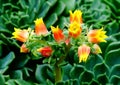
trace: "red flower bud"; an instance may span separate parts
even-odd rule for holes
[[[47,57],[51,56],[52,52],[53,51],[51,47],[47,46],[48,47],[42,47],[36,50],[41,53],[42,56]]]

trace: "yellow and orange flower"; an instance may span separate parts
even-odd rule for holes
[[[92,42],[93,43],[106,42],[106,40],[105,39],[109,36],[106,35],[106,31],[103,30],[103,28],[100,29],[90,30],[87,35],[88,37],[88,41]]]
[[[78,47],[78,52],[79,62],[83,62],[81,61],[86,62],[86,60],[87,60],[90,53],[90,47],[84,44]]]
[[[58,43],[62,41],[64,41],[65,37],[62,30],[57,26],[56,28],[52,26],[51,27],[51,28],[54,38]]]
[[[42,47],[36,50],[39,52],[40,52],[43,57],[47,57],[51,56],[52,52],[53,51],[51,47],[47,46],[46,47]]]
[[[93,53],[96,54],[102,53],[101,49],[98,44],[94,44],[93,47]]]
[[[79,23],[75,22],[74,22],[72,23],[71,23],[68,30],[69,30],[69,35],[74,38],[77,38],[81,33],[82,29]]]
[[[44,23],[42,18],[38,18],[40,19],[37,19],[33,22],[35,22],[35,33],[38,35],[45,35],[49,32],[48,31]]]
[[[23,42],[27,42],[26,41],[29,35],[28,30],[24,30],[26,29],[22,30],[17,28],[14,28],[15,32],[12,33],[13,37],[11,38],[14,38],[19,41]]]
[[[74,22],[74,21],[80,24],[82,23],[82,14],[81,10],[75,10],[73,14],[71,10],[70,13],[70,23]]]
[[[20,52],[23,53],[28,53],[29,51],[25,44],[21,44],[23,45],[20,47]]]

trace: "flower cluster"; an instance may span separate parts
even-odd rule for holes
[[[77,52],[79,58],[79,62],[86,62],[90,53],[99,54],[97,53],[102,53],[100,48],[98,44],[98,43],[102,42],[106,42],[105,38],[106,39],[107,38],[106,31],[104,31],[103,26],[101,29],[97,29],[89,30],[85,25],[83,22],[82,17],[82,12],[79,10],[75,10],[74,12],[70,11],[70,19],[69,24],[67,27],[67,29],[62,30],[59,26],[53,27],[55,26],[51,26],[51,31],[48,31],[44,22],[42,18],[39,18],[34,21],[35,23],[35,30],[30,29],[26,30],[25,29],[23,30],[15,28],[15,32],[13,32],[13,38],[14,38],[19,41],[23,43],[20,49],[21,52],[25,53],[32,52],[33,54],[37,52],[38,53],[39,53],[44,57],[56,56],[56,55],[60,57],[63,56],[67,56],[68,52],[69,52],[68,50],[72,47],[76,47],[78,48],[73,50],[77,50],[78,54]],[[60,55],[58,54],[56,53],[60,53]],[[54,38],[51,38],[52,37]]]

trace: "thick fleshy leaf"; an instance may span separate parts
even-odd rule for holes
[[[0,72],[0,85],[5,85],[5,81],[4,77]]]
[[[96,77],[100,75],[100,74],[104,74],[109,75],[109,67],[104,63],[99,63],[101,64],[96,64],[94,67],[94,73]]]
[[[99,85],[99,82],[98,81],[93,79],[89,84],[90,85]]]
[[[115,49],[120,48],[120,42],[118,40],[117,42],[113,42],[108,45],[105,52],[106,53],[110,51]]]
[[[54,13],[52,14],[48,17],[47,17],[45,21],[47,28],[53,25],[54,23],[55,25],[55,23],[58,19],[57,15],[58,14]]]
[[[110,83],[114,85],[119,85],[120,83],[120,77],[115,75],[113,75],[110,80]]]
[[[88,83],[89,82],[93,79],[94,76],[92,72],[87,70],[87,71],[82,72],[82,73],[79,77],[81,83],[86,82]]]
[[[15,80],[13,79],[8,80],[6,83],[5,81],[5,85],[16,85]]]
[[[113,75],[120,76],[120,64],[115,64],[117,65],[112,66],[110,75],[112,78]]]
[[[63,73],[63,78],[64,82],[65,80],[69,80],[70,78],[70,71],[72,67],[72,65],[70,64],[68,64],[62,67]]]
[[[55,12],[58,16],[63,12],[65,8],[65,4],[61,1],[58,1],[56,5],[55,4],[55,8],[53,12]]]
[[[38,17],[45,17],[50,8],[50,3],[49,2],[45,2],[42,6],[39,12],[40,14],[39,13]],[[44,10],[44,11],[43,12],[43,10]]]
[[[107,24],[109,25],[106,26],[107,30],[106,28],[107,34],[107,35],[111,35],[117,33],[119,30],[119,25],[115,19],[114,21],[113,21]],[[114,31],[113,29],[114,27]]]
[[[120,49],[118,48],[119,49],[112,50],[108,52],[105,56],[105,61],[108,66],[111,67],[116,64],[120,64]]]
[[[92,70],[93,70],[94,65],[95,65],[102,62],[103,60],[102,56],[100,55],[92,55],[88,57],[90,58],[86,61],[85,66],[87,69]]]
[[[56,83],[56,85],[65,85],[65,82],[63,81],[61,82]]]
[[[0,68],[4,68],[10,64],[14,59],[15,57],[14,52],[10,52],[10,53],[1,59],[0,60]]]
[[[77,65],[75,64],[71,70],[70,73],[70,77],[73,79],[78,78],[84,70],[84,67],[81,65]]]
[[[28,62],[30,58],[28,55],[22,54],[20,55],[18,55],[17,58],[16,57],[12,65],[10,65],[15,67],[13,68],[21,68],[25,66]]]
[[[100,74],[100,76],[99,74],[97,80],[100,82],[98,83],[104,85],[108,83],[109,80],[107,75],[105,74]]]
[[[23,74],[21,70],[16,70],[12,72],[11,72],[10,76],[12,77],[10,78],[19,79],[23,79]]]
[[[34,85],[34,84],[20,79],[18,79],[14,81],[19,85]]]
[[[66,6],[65,13],[68,14],[69,12],[69,10],[74,10],[75,8],[75,0],[61,0]]]
[[[0,26],[0,32],[3,33],[1,32],[5,33],[3,32],[10,33],[11,33],[10,30],[7,29],[1,25]]]
[[[35,75],[37,82],[45,84],[47,84],[46,80],[48,79],[53,82],[54,82],[54,78],[52,68],[51,66],[47,64],[42,64],[44,65],[37,65],[36,72],[35,70]]]

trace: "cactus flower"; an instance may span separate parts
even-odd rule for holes
[[[29,35],[28,30],[23,29],[25,30],[23,30],[15,28],[14,27],[15,32],[12,33],[13,37],[11,38],[14,38],[19,41],[23,42],[27,42],[26,41]]]
[[[93,46],[93,53],[97,54],[102,53],[101,48],[100,49],[99,45],[95,44]]]
[[[79,23],[75,22],[74,22],[72,23],[71,23],[68,30],[69,30],[69,35],[74,38],[77,38],[81,33],[82,29]]]
[[[84,44],[78,47],[78,52],[79,62],[83,62],[81,61],[86,62],[86,60],[87,60],[90,53],[90,47]]]
[[[87,35],[88,37],[88,41],[92,42],[93,43],[106,42],[106,40],[105,39],[109,36],[106,35],[106,31],[103,30],[103,28],[100,29],[90,30]]]
[[[74,22],[74,21],[80,24],[82,23],[82,12],[79,10],[75,10],[73,14],[71,10],[70,13],[70,23]]]
[[[51,28],[54,38],[58,43],[62,41],[64,41],[65,37],[62,31],[57,25],[56,29],[55,27],[51,26]]]
[[[35,33],[38,35],[45,35],[49,32],[48,31],[44,23],[42,18],[38,18],[40,19],[37,19],[33,22],[35,22]]]
[[[47,46],[48,47],[42,47],[36,50],[39,52],[40,52],[43,57],[47,57],[51,56],[52,52],[53,51],[51,47]]]
[[[29,51],[25,44],[21,44],[23,45],[20,47],[20,52],[23,53],[28,53]]]

